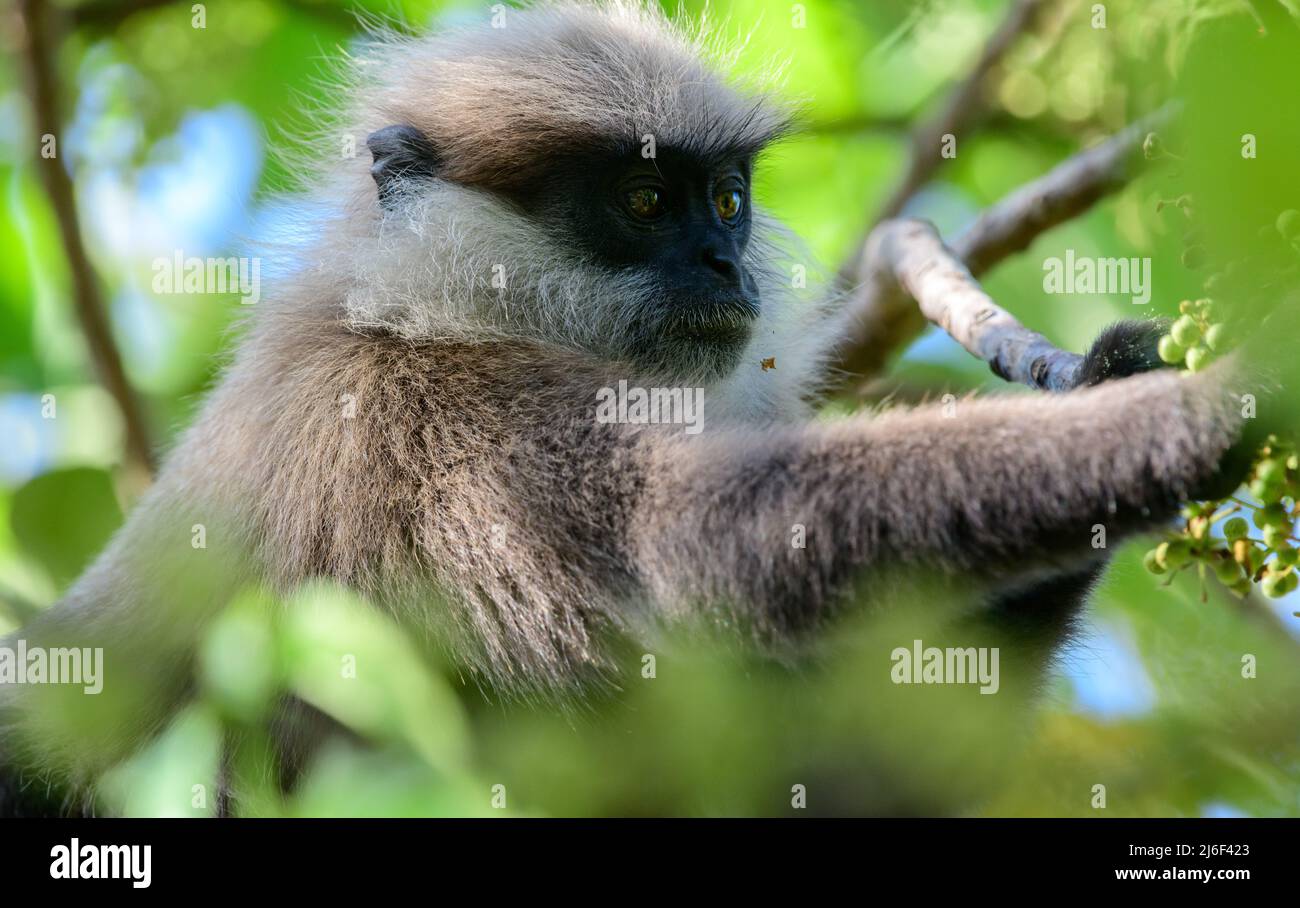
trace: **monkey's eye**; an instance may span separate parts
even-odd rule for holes
[[[646,220],[654,219],[663,213],[664,207],[660,193],[652,187],[642,187],[627,192],[626,199],[628,208],[636,217]]]
[[[743,196],[739,190],[733,189],[719,192],[714,198],[715,210],[724,221],[733,221],[740,213],[743,206]]]

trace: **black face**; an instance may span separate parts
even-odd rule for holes
[[[660,147],[654,159],[644,158],[640,144],[602,153],[555,154],[542,177],[502,192],[529,216],[544,223],[557,238],[593,260],[633,279],[637,290],[630,292],[624,322],[613,330],[619,354],[647,365],[698,374],[723,374],[735,366],[760,312],[757,284],[744,266],[744,254],[751,232],[750,189],[751,153],[745,151],[699,154]],[[384,208],[397,205],[405,186],[440,177],[442,162],[437,149],[414,127],[398,123],[369,135],[367,142],[375,160],[371,170]]]
[[[524,191],[517,200],[530,214],[556,227],[586,254],[608,267],[629,271],[645,281],[648,289],[639,305],[630,306],[624,331],[626,355],[644,362],[705,371],[727,370],[734,366],[751,333],[760,306],[757,286],[745,267],[743,255],[750,235],[750,161],[746,158],[704,160],[660,148],[655,159],[643,158],[639,147],[629,153],[568,158],[557,161],[541,184]]]

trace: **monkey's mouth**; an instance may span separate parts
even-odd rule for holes
[[[696,344],[725,347],[736,346],[748,341],[752,328],[752,324],[722,323],[706,323],[674,327],[667,335],[675,340]]]
[[[742,345],[748,341],[759,313],[757,305],[747,298],[729,297],[723,300],[712,301],[677,312],[664,325],[664,336],[677,341],[714,347],[733,347]]]
[[[670,299],[660,298],[654,315],[627,325],[625,354],[647,366],[673,374],[709,378],[725,375],[736,367],[751,338],[759,313],[758,295],[721,294],[704,297],[697,293]]]

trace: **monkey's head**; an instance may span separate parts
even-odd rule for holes
[[[763,236],[766,222],[753,206],[751,183],[755,156],[788,126],[787,114],[764,93],[734,86],[715,69],[702,42],[638,5],[613,3],[600,8],[567,3],[500,12],[498,22],[389,47],[377,83],[383,88],[368,112],[370,171],[385,230],[414,232],[442,265],[411,260],[422,252],[404,247],[402,268],[457,288],[495,328],[541,334],[661,371],[705,377],[731,373],[762,326],[771,276]],[[441,302],[455,306],[446,290]]]

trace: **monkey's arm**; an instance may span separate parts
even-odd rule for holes
[[[648,458],[646,492],[633,522],[634,558],[657,599],[671,605],[714,600],[752,603],[793,621],[817,613],[852,581],[878,565],[912,565],[978,582],[1030,574],[1055,564],[1075,565],[1092,551],[1098,525],[1105,527],[1108,545],[1167,518],[1192,489],[1209,479],[1239,431],[1232,398],[1220,388],[1222,369],[1193,376],[1161,371],[1059,396],[1027,396],[958,402],[949,419],[936,407],[775,433],[661,440]],[[807,549],[795,545],[802,531]]]

